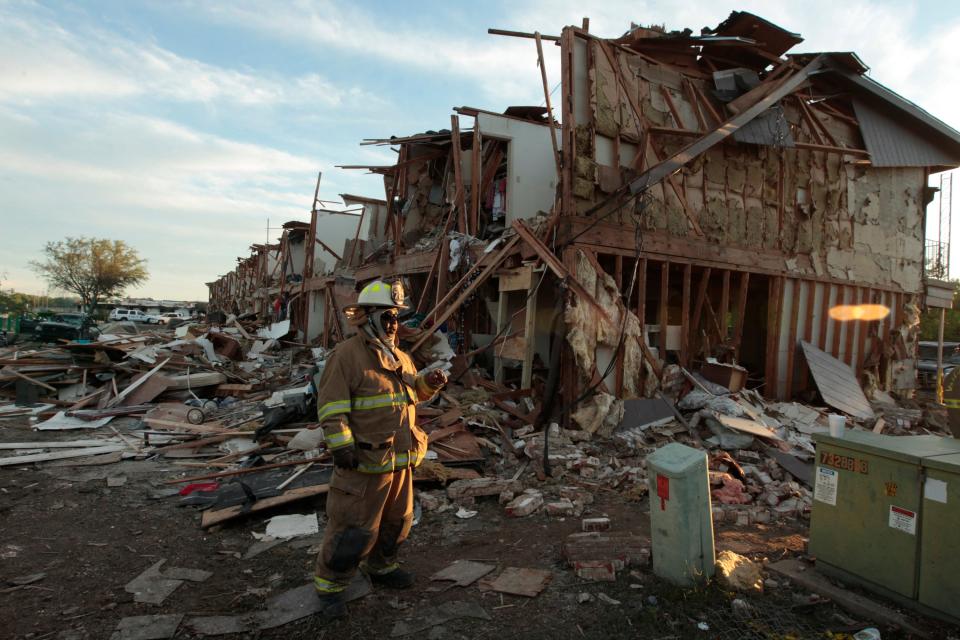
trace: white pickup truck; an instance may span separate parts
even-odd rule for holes
[[[161,314],[156,320],[157,323],[166,325],[171,324],[178,324],[182,322],[190,320],[191,316],[187,313],[182,311],[176,312],[169,312]]]
[[[140,310],[138,309],[133,309],[115,308],[109,313],[109,321],[123,321],[144,322],[148,322],[149,316]]]

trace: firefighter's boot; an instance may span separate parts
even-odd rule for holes
[[[322,605],[320,615],[328,619],[338,619],[346,617],[347,613],[346,603],[342,592],[334,592],[332,593],[318,593],[318,597]]]
[[[373,572],[368,573],[372,583],[391,589],[407,589],[413,586],[416,576],[412,573],[398,568],[388,572],[380,574]]]

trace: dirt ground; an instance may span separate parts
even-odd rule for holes
[[[264,516],[258,514],[206,532],[199,527],[200,513],[196,507],[182,506],[164,482],[184,471],[167,460],[143,460],[99,466],[76,466],[70,461],[0,470],[0,638],[73,640],[110,638],[122,617],[178,613],[186,616],[241,615],[261,609],[268,598],[310,582],[316,540],[286,542],[248,559],[243,558],[255,541],[250,533],[264,530]],[[449,512],[423,514],[401,554],[405,567],[419,574],[415,588],[399,592],[379,590],[349,605],[349,618],[332,623],[314,615],[272,630],[217,636],[226,639],[389,638],[398,622],[415,623],[443,603],[462,601],[478,604],[490,619],[458,618],[405,637],[450,638],[660,638],[838,638],[869,625],[848,615],[828,601],[817,601],[783,581],[763,595],[729,594],[716,585],[696,590],[678,590],[656,579],[649,569],[620,571],[617,582],[588,582],[577,578],[561,559],[560,546],[567,535],[580,530],[580,518],[554,518],[541,514],[519,519],[505,517],[495,497],[477,502],[478,516],[462,521]],[[552,571],[552,581],[538,597],[528,598],[481,591],[476,585],[443,589],[427,577],[458,559],[471,559],[507,567],[528,567]],[[804,552],[806,523],[789,523],[717,529],[717,548],[772,561]],[[136,603],[123,586],[161,558],[167,566],[207,570],[213,575],[204,582],[185,582],[159,605]],[[628,502],[611,490],[600,494],[584,516],[611,516],[615,530],[648,534],[647,502]],[[33,432],[25,421],[5,420],[0,426],[0,441],[64,440],[90,436],[76,432]],[[272,514],[323,512],[323,498],[302,501]],[[10,586],[13,578],[43,573],[42,579],[24,586]],[[935,625],[935,637],[960,636],[958,631]],[[181,623],[175,638],[199,638]],[[107,487],[108,476],[125,476],[123,486]],[[883,628],[884,639],[907,637]],[[133,421],[115,420],[121,433]]]

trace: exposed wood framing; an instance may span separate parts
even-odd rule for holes
[[[725,343],[728,339],[728,323],[730,295],[730,287],[731,273],[729,269],[724,269],[722,276],[722,284],[719,313],[722,332],[720,338]]]
[[[659,309],[659,317],[660,325],[659,342],[660,358],[666,363],[667,339],[668,313],[669,281],[670,262],[661,262],[661,279]]]
[[[689,346],[690,338],[689,333],[690,315],[692,265],[688,264],[684,265],[682,285],[681,318],[681,353],[680,360],[683,367],[689,366]]]
[[[479,126],[479,119],[475,117],[472,143],[471,156],[471,197],[469,234],[474,236],[479,235],[480,193],[480,188],[482,167],[481,156],[482,138]]]
[[[424,319],[424,324],[429,319],[433,319],[432,326],[439,326],[452,316],[469,296],[493,274],[496,268],[513,250],[519,240],[519,236],[514,236],[508,240],[496,254],[487,254],[463,277]],[[415,342],[409,351],[416,352],[433,333],[425,330],[423,335]],[[442,311],[440,311],[445,301],[462,288],[462,293]],[[461,286],[475,273],[475,277],[471,283],[465,287]],[[490,261],[486,259],[491,256]]]
[[[659,88],[662,96],[666,102],[677,127],[682,129],[687,128],[679,113],[674,102],[669,90],[666,86],[661,84]]]
[[[844,327],[844,323],[835,320],[831,318],[834,328],[834,333],[832,343],[832,347],[830,352],[835,358],[840,359],[842,354],[841,347],[841,339]],[[836,301],[836,305],[840,305],[847,304],[846,297],[847,289],[844,285],[837,286]]]
[[[786,359],[786,399],[790,399],[793,393],[794,371],[794,360],[797,349],[797,338],[798,322],[801,311],[801,292],[803,281],[799,279],[792,279],[792,300],[790,322],[788,337]],[[809,318],[812,310],[808,308],[805,312],[805,317]]]
[[[646,340],[646,300],[647,278],[647,258],[644,257],[639,259],[637,289],[638,293],[637,314],[643,333],[643,339]]]
[[[807,285],[806,308],[804,319],[804,341],[813,344],[813,328],[815,313],[815,297],[817,282],[812,280],[807,280]],[[800,383],[800,388],[806,388],[809,378],[808,368],[803,365],[800,369],[801,382]]]
[[[771,90],[766,81],[737,99],[751,106],[721,124],[701,137],[635,178],[601,202],[590,209],[591,214],[610,206],[619,204],[625,198],[639,194],[662,180],[724,140],[765,111],[769,107],[807,82],[810,75],[819,69],[824,63],[825,57],[818,55],[802,69],[788,77]]]
[[[864,365],[866,358],[867,335],[874,324],[870,322],[860,321],[857,355],[857,360],[854,367],[859,375],[863,373]],[[873,293],[872,289],[864,288],[861,291],[861,305],[873,302]]]
[[[465,205],[464,183],[462,173],[462,157],[461,138],[459,126],[459,118],[455,113],[451,117],[451,138],[452,160],[454,168],[455,190],[455,204],[458,218],[458,230],[462,233],[467,233],[467,223]]]
[[[734,329],[733,341],[735,358],[739,358],[744,325],[744,316],[747,302],[749,287],[750,273],[744,270],[740,275],[737,308],[737,317]]]
[[[764,390],[767,397],[779,397],[778,388],[778,375],[780,330],[783,307],[783,298],[785,283],[785,277],[769,278],[768,291],[768,319],[767,324],[766,369]]]
[[[796,141],[795,141],[792,147],[783,147],[783,150],[787,151],[791,149],[819,151],[863,158],[870,158],[869,151],[862,149]],[[651,134],[687,137],[699,137],[703,133],[694,130],[652,126],[648,129]]]
[[[693,110],[699,126],[699,130],[705,130],[708,126],[701,109],[699,97],[690,80],[684,76],[682,82],[688,100]]]
[[[830,303],[832,287],[829,283],[823,283],[821,297],[821,312],[819,334],[817,344],[818,348],[824,352],[828,352],[827,335],[831,320],[829,316]]]
[[[708,267],[703,269],[694,304],[690,327],[690,332],[695,347],[694,356],[698,352],[701,343],[700,339],[700,329],[704,303],[707,295],[709,282],[712,269]]]

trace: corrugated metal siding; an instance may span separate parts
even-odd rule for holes
[[[873,165],[879,167],[918,167],[960,164],[960,153],[957,149],[938,146],[914,130],[905,126],[890,115],[863,101],[854,100],[853,104],[867,150],[870,152]]]
[[[871,323],[861,321],[839,322],[829,318],[829,308],[842,304],[856,304],[866,301],[865,293],[859,288],[836,284],[788,278],[784,284],[783,309],[780,319],[778,344],[776,350],[776,397],[784,400],[803,387],[805,381],[810,385],[809,377],[804,374],[807,365],[799,348],[800,342],[809,339],[811,344],[848,364],[856,371],[862,362],[865,354],[870,352],[870,341],[865,339],[861,353],[861,333],[868,336]],[[894,327],[892,316],[879,323],[878,335],[883,336]],[[893,293],[877,292],[879,303],[892,307],[894,303]],[[797,313],[796,342],[789,344],[791,319]],[[787,389],[789,356],[791,349],[793,353],[792,388]],[[812,309],[808,307],[809,292],[812,286],[814,290]],[[824,288],[828,288],[826,302],[824,306]],[[839,340],[835,350],[835,336],[839,331]],[[826,324],[822,319],[827,314]],[[821,327],[826,329],[822,336]]]

